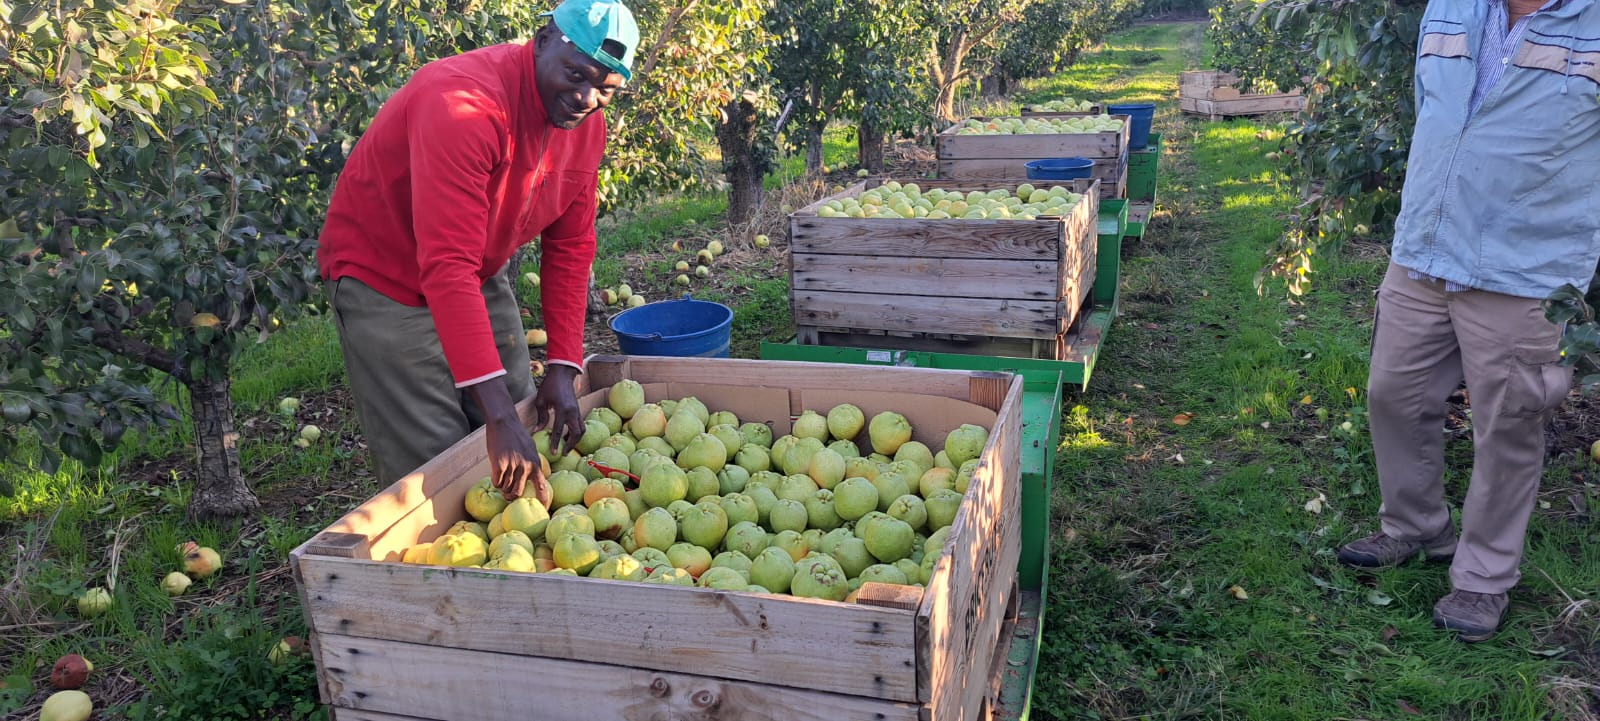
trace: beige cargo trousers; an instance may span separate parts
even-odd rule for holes
[[[429,309],[400,304],[352,277],[345,277],[326,283],[358,416],[378,481],[386,485],[398,480],[481,426],[485,419],[467,390],[456,388]],[[485,382],[505,382],[514,402],[534,394],[528,348],[509,266],[484,283],[482,289],[499,354],[507,375]]]
[[[1381,529],[1392,538],[1420,542],[1454,532],[1442,482],[1444,439],[1442,432],[1448,397],[1465,378],[1470,399],[1474,452],[1472,475],[1462,507],[1460,537],[1449,574],[1455,590],[1499,594],[1517,584],[1526,531],[1542,474],[1545,450],[1544,427],[1568,393],[1573,370],[1558,365],[1559,328],[1545,320],[1538,300],[1478,290],[1447,292],[1444,281],[1410,279],[1407,269],[1391,264],[1379,290],[1369,383],[1369,419],[1382,496]]]

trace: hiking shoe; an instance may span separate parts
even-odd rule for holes
[[[1395,566],[1408,561],[1422,551],[1430,562],[1452,559],[1458,539],[1452,529],[1436,538],[1420,542],[1406,541],[1394,538],[1381,531],[1343,546],[1338,553],[1338,560],[1345,565],[1366,568],[1377,568]]]
[[[1496,632],[1508,608],[1508,593],[1493,594],[1454,590],[1437,602],[1434,608],[1433,621],[1436,627],[1456,632],[1460,641],[1472,643],[1486,640]]]

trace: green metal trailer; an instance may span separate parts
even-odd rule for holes
[[[1018,570],[1019,601],[1016,621],[1002,630],[1000,659],[1005,657],[994,718],[1020,721],[1028,718],[1042,634],[1049,563],[1049,514],[1053,470],[1059,439],[1063,389],[1069,385],[1083,387],[1088,383],[1101,349],[1101,343],[1116,314],[1122,238],[1134,234],[1129,221],[1129,200],[1102,200],[1097,237],[1097,265],[1091,295],[1093,306],[1074,326],[1081,342],[1074,344],[1075,354],[1066,361],[888,349],[801,345],[794,341],[764,343],[760,354],[766,359],[1010,372],[1024,378],[1021,511],[1022,549]],[[1149,198],[1153,202],[1155,164],[1150,162]],[[1151,154],[1159,153],[1158,139],[1153,135]]]
[[[1129,152],[1127,191],[1128,217],[1127,237],[1142,238],[1144,234],[1155,205],[1157,196],[1157,181],[1161,148],[1161,134],[1151,132],[1146,148]]]

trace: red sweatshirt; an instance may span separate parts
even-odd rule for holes
[[[518,247],[541,235],[542,310],[549,337],[548,356],[552,361],[581,367],[588,276],[595,254],[596,182],[606,137],[605,121],[599,112],[569,132],[550,126],[536,87],[533,42],[488,47],[429,63],[386,102],[356,146],[338,180],[320,238],[319,267],[323,280],[353,277],[401,304],[429,308],[457,388],[504,374],[480,286],[505,265]]]

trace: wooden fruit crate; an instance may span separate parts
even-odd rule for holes
[[[1244,94],[1234,87],[1241,79],[1230,73],[1211,71],[1183,72],[1180,77],[1180,107],[1184,112],[1214,120],[1224,117],[1257,115],[1278,112],[1298,112],[1304,108],[1305,100],[1298,89],[1287,93],[1269,94]]]
[[[1020,463],[1022,378],[1012,374],[742,360],[600,356],[589,358],[577,387],[584,412],[604,402],[604,389],[626,377],[643,383],[648,401],[695,395],[712,408],[732,410],[743,420],[766,422],[781,436],[799,412],[852,402],[868,415],[894,408],[914,424],[914,439],[936,448],[957,424],[976,423],[993,429],[927,589],[865,584],[858,603],[561,576],[397,563],[404,547],[435,538],[465,515],[464,494],[489,471],[481,428],[339,520],[291,553],[291,563],[308,620],[323,702],[331,705],[334,721],[405,721],[470,718],[482,721],[714,718],[784,721],[879,719],[895,721],[961,721],[983,718],[989,704],[1002,625],[1015,613],[1017,567],[1020,556]],[[532,426],[531,399],[517,406],[524,425]]]
[[[898,219],[819,217],[815,211],[829,200],[856,196],[884,182],[871,178],[790,215],[791,299],[799,343],[956,352],[1061,360],[1070,351],[1063,337],[1084,305],[1093,282],[1097,254],[1098,180],[1034,181],[1038,188],[1061,184],[1084,196],[1069,216],[1030,220]],[[946,180],[916,181],[925,190],[936,188],[964,192],[1011,188],[1027,180]]]
[[[1100,189],[1102,198],[1121,198],[1126,189],[1126,168],[1130,118],[1122,114],[1123,128],[1118,131],[1077,134],[982,135],[955,135],[956,125],[937,135],[938,176],[941,180],[996,179],[1027,179],[1026,163],[1036,159],[1081,157],[1096,160],[1094,177],[1103,181]],[[1077,114],[1056,113],[1029,117],[1073,117]],[[997,119],[977,117],[980,122]]]

